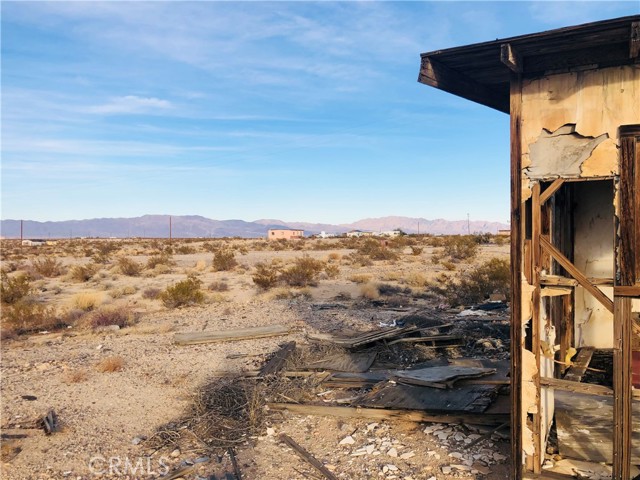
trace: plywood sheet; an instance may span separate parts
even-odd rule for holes
[[[405,384],[425,386],[439,388],[451,388],[456,381],[464,379],[478,378],[484,376],[496,373],[495,369],[490,368],[448,365],[448,366],[431,367],[411,370],[396,370],[392,372],[394,378],[397,382]]]

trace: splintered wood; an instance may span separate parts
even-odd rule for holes
[[[249,328],[223,331],[194,332],[175,333],[174,338],[174,343],[178,345],[188,345],[209,343],[244,340],[268,337],[286,335],[290,332],[290,328],[280,325],[274,325],[270,326]]]

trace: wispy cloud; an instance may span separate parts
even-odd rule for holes
[[[102,114],[146,114],[170,109],[174,106],[169,101],[153,97],[141,97],[133,95],[113,98],[107,103],[90,107],[86,110],[91,113]]]

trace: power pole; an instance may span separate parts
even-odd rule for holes
[[[169,243],[171,246],[172,238],[172,218],[173,217],[169,216]]]

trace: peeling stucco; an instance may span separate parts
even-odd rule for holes
[[[584,136],[577,132],[574,124],[566,124],[552,132],[544,128],[535,142],[529,145],[529,154],[530,164],[524,173],[529,179],[544,179],[561,177],[568,178],[576,178],[580,176],[582,164],[589,158],[598,145],[608,139],[608,134],[604,133],[596,137]]]

